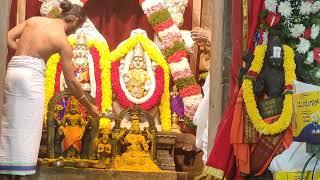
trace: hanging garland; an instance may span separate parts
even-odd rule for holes
[[[144,12],[147,16],[150,23],[159,37],[161,41],[161,50],[164,55],[168,61],[171,73],[175,83],[179,85],[178,87],[179,93],[183,92],[187,89],[198,93],[191,93],[187,96],[183,97],[183,100],[185,112],[189,112],[187,113],[184,118],[187,121],[192,122],[193,117],[200,102],[202,98],[201,88],[198,84],[197,86],[194,76],[191,71],[187,56],[185,45],[180,32],[179,28],[175,25],[173,20],[168,9],[164,5],[162,1],[158,0],[139,0],[140,3]],[[182,62],[186,61],[187,63]]]
[[[157,46],[150,40],[146,37],[138,34],[131,37],[123,43],[118,46],[115,50],[111,52],[111,61],[113,68],[115,68],[119,60],[125,57],[129,52],[133,50],[136,45],[140,42],[144,50],[148,55],[152,61],[156,62],[159,68],[156,68],[156,74],[163,75],[163,77],[156,77],[156,81],[160,81],[156,84],[160,83],[163,84],[163,88],[159,87],[150,99],[140,106],[144,109],[149,109],[154,106],[158,102],[157,97],[161,97],[160,105],[159,109],[160,111],[160,115],[161,123],[163,131],[170,131],[171,127],[171,119],[170,100],[169,81],[170,83],[169,75],[170,71],[166,61]],[[120,103],[125,104],[123,105],[128,106],[132,103],[127,99],[124,94],[121,94],[121,91],[116,84],[113,84],[113,90],[116,95],[121,101]],[[119,77],[116,72],[119,72],[119,67],[116,71],[111,73],[113,74],[112,81],[113,83],[118,81],[113,81],[114,79],[118,79]],[[107,81],[103,81],[107,84],[110,84],[111,88],[111,80]],[[161,92],[161,88],[163,93],[159,94]]]
[[[286,45],[283,46],[284,54],[284,60],[285,82],[285,97],[282,112],[279,118],[276,122],[269,124],[264,121],[259,112],[255,98],[253,90],[253,83],[254,79],[258,76],[262,68],[267,47],[266,45],[258,45],[255,50],[254,55],[254,59],[250,68],[244,80],[242,85],[244,102],[245,102],[246,109],[250,119],[256,130],[265,135],[274,135],[282,132],[288,128],[291,122],[293,109],[292,106],[292,94],[289,92],[292,91],[292,81],[296,79],[295,70],[296,66],[294,62],[294,52],[292,48]]]
[[[112,85],[108,83],[100,83],[103,82],[110,82],[110,72],[111,66],[108,62],[110,55],[108,45],[104,42],[98,39],[93,40],[88,40],[86,45],[90,52],[94,61],[100,63],[94,63],[95,76],[97,85],[96,90],[96,101],[98,106],[102,111],[111,110],[112,106],[112,94],[110,90]],[[47,63],[46,75],[45,82],[45,116],[46,116],[48,104],[49,101],[55,93],[59,92],[60,82],[61,67],[59,54],[53,54],[49,59]],[[74,47],[76,40],[73,36],[69,36],[68,39],[70,44]],[[105,122],[104,121],[100,121],[100,124]]]

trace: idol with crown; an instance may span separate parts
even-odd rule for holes
[[[170,96],[169,91],[169,69],[166,61],[158,48],[147,36],[145,30],[138,29],[131,32],[131,36],[117,47],[111,54],[111,80],[112,92],[114,97],[113,104],[113,108],[114,112],[118,113],[125,109],[133,106],[137,106],[144,110],[148,111],[152,115],[156,122],[158,130],[169,131],[171,127]],[[122,126],[126,126],[125,122]]]

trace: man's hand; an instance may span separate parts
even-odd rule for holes
[[[202,45],[211,46],[211,32],[208,28],[204,28],[196,27],[192,29],[191,34],[192,38],[198,45]]]
[[[87,107],[87,111],[89,114],[90,115],[95,119],[98,119],[100,117],[100,113],[98,109],[95,105],[91,105],[88,109]]]

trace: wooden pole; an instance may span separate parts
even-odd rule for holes
[[[7,35],[9,24],[9,19],[11,3],[11,0],[1,0],[0,13],[0,20],[1,24],[0,29],[0,123],[1,121],[2,115],[3,111],[2,113],[3,107],[2,109],[3,103],[3,99],[4,83],[4,79],[6,70],[7,42]],[[1,132],[1,128],[0,130]]]
[[[214,0],[212,3],[212,39],[211,52],[210,77],[210,89],[209,108],[208,133],[208,153],[211,151],[220,120],[221,118],[223,105],[222,100],[223,102],[223,70],[224,48],[224,1]]]

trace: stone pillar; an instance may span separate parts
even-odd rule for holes
[[[6,70],[6,66],[7,46],[7,35],[9,24],[9,19],[11,3],[11,0],[1,0],[0,13],[0,20],[1,24],[0,29],[0,120],[1,122],[2,114],[3,97],[4,85],[4,79]]]
[[[222,115],[224,103],[224,99],[226,99],[222,97],[226,94],[228,96],[228,85],[229,70],[228,70],[230,62],[231,43],[230,36],[230,15],[231,3],[229,0],[223,1],[213,0],[211,4],[212,22],[212,38],[211,53],[210,86],[209,115],[208,129],[209,131],[208,138],[209,142],[208,147],[208,153],[211,151],[217,131]]]

